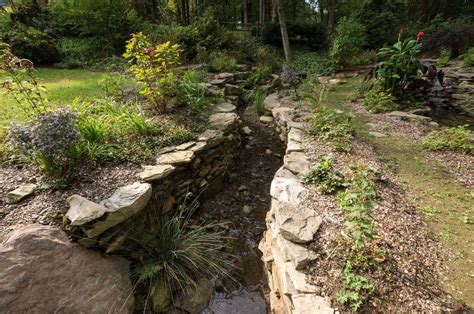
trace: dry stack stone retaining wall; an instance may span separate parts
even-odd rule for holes
[[[317,289],[307,279],[306,274],[302,272],[306,265],[316,259],[316,254],[307,248],[307,244],[313,240],[322,222],[320,217],[315,214],[313,210],[302,205],[307,194],[307,190],[303,182],[304,178],[310,170],[309,162],[304,152],[305,128],[304,123],[293,121],[295,110],[289,105],[284,107],[277,94],[271,94],[265,101],[265,105],[287,145],[286,154],[284,158],[284,165],[277,171],[271,185],[272,204],[266,218],[267,230],[258,248],[262,251],[269,285],[271,309],[273,313],[311,314],[320,313],[334,313],[329,300],[320,296],[316,293]],[[271,117],[260,119],[269,122]]]
[[[117,189],[113,195],[99,203],[95,203],[75,194],[68,198],[69,209],[66,215],[70,222],[72,234],[80,239],[79,242],[85,246],[100,246],[105,248],[108,253],[116,251],[121,249],[126,238],[131,238],[134,231],[137,235],[144,230],[150,230],[155,227],[151,218],[174,211],[187,199],[198,196],[204,197],[211,194],[222,185],[223,180],[227,174],[240,150],[241,142],[240,126],[241,122],[234,105],[229,103],[223,103],[218,106],[210,117],[208,130],[198,136],[197,140],[174,147],[169,147],[161,151],[157,157],[155,164],[144,166],[142,172],[137,173],[137,182]]]

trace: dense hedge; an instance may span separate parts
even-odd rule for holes
[[[290,40],[290,44],[306,46],[315,50],[323,48],[326,42],[326,32],[321,23],[288,23],[287,27]],[[262,38],[264,43],[279,47],[282,45],[281,34],[279,25],[275,23],[269,23],[263,29]]]

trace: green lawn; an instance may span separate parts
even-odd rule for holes
[[[73,101],[77,96],[86,100],[95,98],[103,95],[103,92],[99,86],[99,83],[105,75],[104,73],[80,69],[72,70],[51,69],[50,68],[37,69],[36,76],[39,82],[47,88],[47,92],[46,96],[50,101],[53,106],[67,105]],[[2,90],[0,88],[0,134],[6,131],[11,122],[21,122],[25,121],[25,114],[15,101]],[[6,77],[5,73],[0,73],[0,82]]]

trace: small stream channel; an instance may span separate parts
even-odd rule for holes
[[[265,296],[267,287],[261,255],[258,245],[266,228],[265,223],[265,218],[271,202],[270,189],[271,182],[275,173],[282,165],[285,146],[274,129],[260,122],[258,116],[253,108],[249,108],[240,113],[244,124],[252,130],[251,135],[243,138],[243,146],[234,166],[230,171],[228,184],[214,197],[204,202],[201,206],[199,214],[206,219],[229,223],[228,230],[228,236],[232,237],[232,253],[236,258],[235,265],[237,269],[231,273],[238,283],[224,283],[217,285],[214,296],[209,306],[203,313],[227,314],[231,313],[254,314],[264,314],[268,312]]]

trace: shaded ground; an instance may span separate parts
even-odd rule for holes
[[[261,258],[261,253],[258,249],[258,245],[265,230],[265,216],[270,207],[271,197],[269,193],[271,182],[276,171],[282,164],[282,159],[284,152],[284,145],[272,128],[259,122],[258,117],[254,109],[250,108],[243,113],[242,117],[244,124],[250,127],[252,134],[244,140],[244,146],[239,157],[230,173],[229,183],[218,195],[202,204],[200,214],[208,220],[229,221],[228,235],[235,239],[232,244],[232,253],[236,258],[236,265],[239,269],[232,273],[242,287],[232,284],[228,285],[224,284],[218,291],[225,293],[226,297],[222,297],[222,293],[217,293],[211,307],[217,302],[227,299],[227,303],[233,303],[233,306],[217,307],[216,313],[266,313],[266,309],[261,307],[262,297],[266,286]],[[261,294],[249,293],[257,290]],[[249,307],[249,303],[256,306]],[[257,296],[260,295],[260,302]]]

